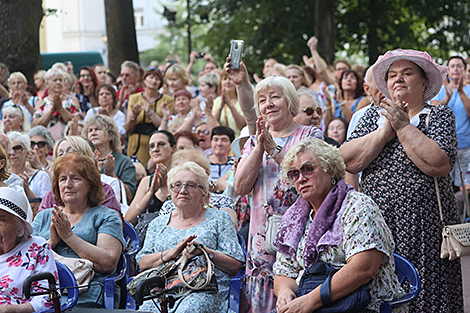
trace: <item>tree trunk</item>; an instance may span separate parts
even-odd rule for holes
[[[319,53],[325,60],[328,64],[332,64],[334,60],[335,46],[336,31],[336,27],[334,19],[335,5],[335,0],[315,0],[315,20],[314,31],[315,35],[318,39],[318,44],[317,49]]]
[[[39,28],[43,15],[42,0],[10,0],[8,1],[0,1],[0,36],[0,61],[6,64],[9,68],[10,72],[21,71],[27,78],[29,83],[32,84],[34,74],[42,65],[42,59],[40,58],[39,39]]]
[[[380,12],[383,8],[383,3],[376,0],[369,0],[369,8],[368,27],[367,37],[368,49],[369,64],[371,65],[375,63],[377,59],[381,52],[380,49],[381,49],[378,35],[377,30],[379,26],[376,17],[380,15]]]
[[[108,45],[108,54],[109,68],[114,75],[119,76],[121,63],[126,60],[131,60],[139,63],[139,57],[136,37],[134,15],[132,0],[105,0],[105,6],[106,22]]]

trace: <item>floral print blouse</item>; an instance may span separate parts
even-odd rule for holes
[[[0,256],[0,305],[18,305],[26,303],[30,303],[33,307],[35,311],[42,311],[52,307],[52,301],[47,300],[48,295],[36,296],[28,300],[23,300],[23,283],[28,276],[39,273],[46,272],[52,273],[58,282],[58,273],[50,245],[42,237],[31,236],[20,243],[12,250]],[[32,292],[43,291],[37,287],[43,286],[47,289],[48,283],[45,279],[38,282],[33,282]]]
[[[371,299],[368,309],[379,312],[382,301],[390,301],[402,297],[404,293],[394,272],[395,268],[394,260],[392,256],[395,246],[391,233],[377,205],[368,197],[364,194],[352,191],[344,201],[335,221],[332,229],[342,229],[342,243],[336,246],[330,245],[326,251],[320,252],[318,260],[332,265],[339,268],[344,266],[349,258],[360,252],[375,249],[384,253],[383,259],[375,278],[369,283]],[[288,258],[278,251],[273,272],[277,275],[298,279],[305,269],[302,257],[308,233],[313,220],[310,216],[296,252],[295,259]],[[320,239],[318,245],[326,244],[332,230],[328,230]],[[407,307],[398,307],[392,312],[407,312]]]

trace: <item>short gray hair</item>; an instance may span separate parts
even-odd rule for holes
[[[288,105],[288,109],[294,117],[299,114],[299,98],[296,90],[294,86],[287,78],[281,76],[271,77],[266,78],[256,85],[254,93],[254,107],[256,111],[257,115],[260,115],[259,106],[259,93],[264,90],[268,88],[272,88],[277,90],[283,94],[287,99]]]
[[[66,78],[65,73],[63,70],[55,68],[50,68],[46,73],[44,77],[45,82],[47,82],[54,76],[60,75],[64,80]]]
[[[209,73],[201,76],[198,80],[199,82],[203,82],[211,86],[215,86],[216,88],[216,93],[220,82],[220,75],[218,74],[213,73]]]
[[[132,68],[134,72],[135,75],[138,75],[139,73],[139,66],[136,62],[129,60],[127,60],[123,62],[120,67],[122,70],[125,67]]]
[[[316,105],[322,107],[323,110],[325,108],[321,105],[316,93],[314,91],[304,87],[302,89],[302,87],[297,90],[297,93],[299,97],[299,102],[300,100],[300,96],[304,95],[309,97],[315,101]]]
[[[30,139],[28,135],[20,133],[21,132],[15,131],[11,131],[7,133],[7,137],[9,138],[11,142],[16,141],[18,141],[22,143],[24,147],[28,152],[31,150]]]
[[[211,194],[209,190],[209,185],[208,176],[204,168],[194,162],[190,161],[174,167],[168,172],[167,177],[168,188],[169,190],[173,180],[174,176],[179,172],[185,170],[189,171],[198,176],[199,180],[199,184],[203,186],[203,190],[206,194],[203,198],[203,205],[209,204],[210,200]]]
[[[338,148],[335,147],[318,138],[307,137],[297,143],[288,150],[281,164],[284,176],[286,176],[288,171],[291,169],[292,164],[296,161],[299,154],[304,152],[312,155],[317,165],[321,167],[323,171],[334,177],[338,181],[345,178],[346,167]]]
[[[45,127],[41,125],[39,125],[34,127],[29,131],[29,133],[28,134],[31,139],[34,136],[43,136],[46,140],[46,142],[50,149],[54,147],[54,140],[52,137],[50,130]]]

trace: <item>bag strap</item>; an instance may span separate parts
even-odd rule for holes
[[[334,303],[331,298],[330,289],[331,280],[332,276],[339,270],[335,270],[330,273],[323,283],[320,288],[320,293],[321,299],[323,306],[329,306],[333,304]]]
[[[262,163],[263,169],[263,191],[264,201],[263,206],[265,210],[266,220],[267,220],[270,215],[269,212],[268,196],[267,187],[267,168],[266,153],[263,153],[263,159]]]
[[[181,281],[182,284],[188,288],[192,290],[199,290],[204,289],[210,284],[214,271],[213,265],[205,249],[203,249],[203,245],[198,243],[194,243],[189,249],[188,247],[188,252],[191,253],[196,249],[197,249],[201,250],[206,260],[207,266],[206,280],[204,284],[198,287],[191,286],[191,285],[186,282],[182,273],[182,271],[186,265],[188,261],[187,257],[182,256],[179,263],[178,270],[178,276]]]

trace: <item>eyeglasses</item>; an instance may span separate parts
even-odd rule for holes
[[[295,183],[298,179],[301,173],[305,178],[308,178],[312,176],[313,172],[317,166],[310,163],[306,163],[298,170],[291,170],[287,172],[287,178],[293,183]]]
[[[25,150],[23,146],[21,145],[17,145],[12,147],[12,151],[13,151],[17,154],[18,154],[24,151]],[[11,154],[11,151],[10,152]]]
[[[210,131],[206,129],[207,130],[202,130],[196,131],[196,135],[209,135],[210,133]]]
[[[317,107],[313,108],[315,107],[308,107],[302,110],[307,116],[311,116],[314,112],[314,111],[318,112],[316,113],[321,116],[322,114],[322,108],[317,106]]]
[[[39,149],[41,149],[45,147],[47,143],[45,141],[41,141],[37,142],[31,141],[31,146],[32,150],[36,145]]]
[[[186,190],[191,193],[195,191],[197,187],[203,189],[203,186],[194,182],[189,182],[185,183],[179,182],[175,182],[170,185],[170,188],[173,192],[178,193],[182,190],[183,187],[186,187]]]
[[[160,142],[156,144],[154,143],[152,143],[147,146],[147,148],[149,152],[154,151],[157,147],[160,150],[166,146],[168,144],[164,142]]]

